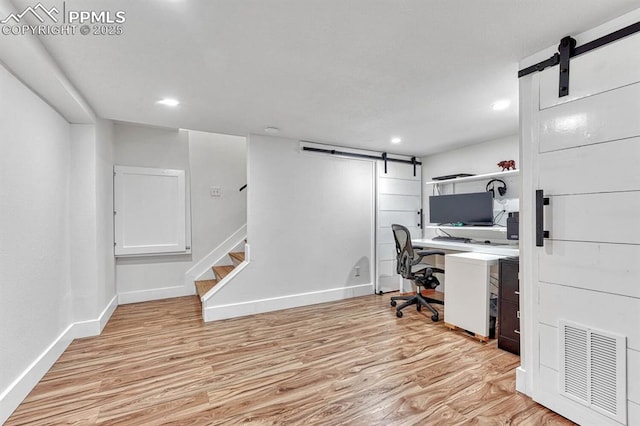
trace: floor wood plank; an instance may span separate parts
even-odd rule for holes
[[[230,424],[285,425],[345,424],[354,425],[432,425],[475,424],[569,425],[573,424],[515,391],[515,371],[520,358],[496,347],[495,341],[484,344],[465,334],[448,330],[442,320],[434,324],[425,312],[407,309],[403,318],[397,318],[388,297],[374,295],[353,299],[209,323],[202,323],[199,299],[194,296],[119,306],[100,336],[75,340],[10,418],[5,425],[96,424],[143,424],[226,425]]]

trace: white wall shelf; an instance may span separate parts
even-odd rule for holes
[[[514,170],[509,170],[477,175],[443,180],[437,180],[429,181],[425,182],[426,185],[437,184],[453,184],[462,182],[477,181],[477,180],[490,179],[512,176],[515,176],[519,174],[519,170],[518,169]]]
[[[505,232],[506,234],[507,228],[504,226],[466,226],[436,225],[431,224],[424,226],[428,229],[432,229],[455,230],[461,230],[486,231],[490,231]]]

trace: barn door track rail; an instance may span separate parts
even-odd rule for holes
[[[576,40],[569,36],[562,39],[558,48],[558,52],[548,59],[518,71],[519,78],[545,69],[556,65],[560,65],[559,74],[559,97],[563,97],[569,95],[569,67],[570,59],[574,57],[590,51],[633,34],[640,31],[640,21],[626,27],[579,46],[576,46]]]
[[[384,161],[384,169],[385,175],[387,172],[387,162],[393,162],[409,164],[413,165],[413,171],[415,177],[416,175],[416,166],[423,164],[419,161],[417,161],[416,157],[413,157],[409,160],[393,158],[389,157],[387,153],[385,152],[378,156],[373,155],[349,152],[335,150],[333,149],[326,149],[311,147],[304,146],[302,149],[306,151],[336,155],[358,158],[363,158],[376,160],[380,160]]]

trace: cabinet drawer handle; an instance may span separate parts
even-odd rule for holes
[[[518,295],[521,293],[518,291],[514,291],[515,294]]]
[[[515,331],[514,329],[514,333],[519,334],[520,334],[520,331],[516,329]]]

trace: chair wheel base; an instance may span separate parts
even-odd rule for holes
[[[390,304],[393,308],[394,307],[397,305],[397,302],[394,300],[391,300]]]
[[[439,316],[437,315],[432,315],[432,317],[431,318],[433,322],[437,322],[439,320]]]
[[[396,315],[398,318],[402,318],[403,316],[403,312],[401,311],[396,311]]]

